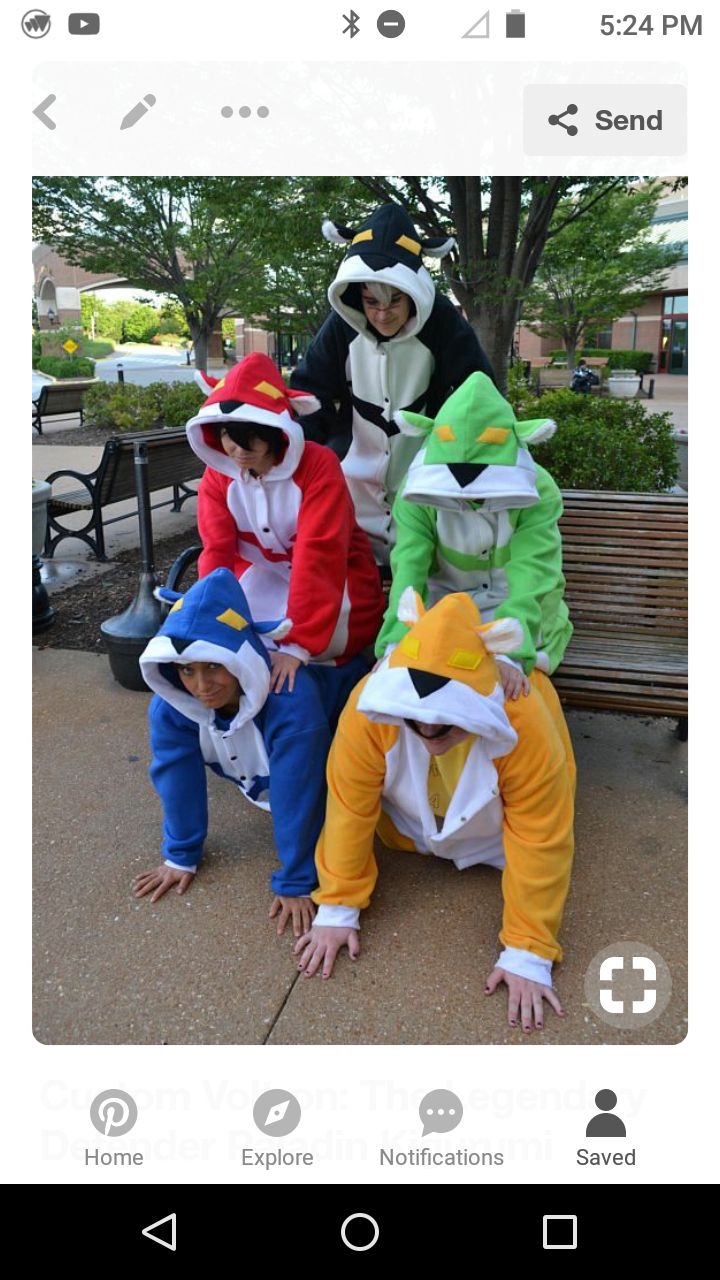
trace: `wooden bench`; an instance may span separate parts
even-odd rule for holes
[[[184,429],[129,434],[111,438],[106,442],[101,460],[95,471],[85,474],[71,470],[58,470],[45,478],[50,484],[65,476],[81,481],[83,488],[64,493],[53,494],[48,503],[48,524],[44,553],[46,558],[52,557],[58,544],[66,538],[77,538],[85,542],[99,560],[106,560],[104,526],[128,518],[133,512],[103,521],[103,509],[111,504],[136,497],[134,453],[136,441],[147,446],[149,490],[153,492],[172,487],[173,499],[153,505],[153,510],[167,505],[178,512],[189,497],[197,496],[197,490],[186,485],[185,481],[201,476],[206,466],[191,449]],[[88,523],[78,530],[64,527],[58,520],[64,516],[81,511],[89,514]]]
[[[97,384],[97,380],[68,380],[43,385],[39,396],[33,400],[32,425],[42,436],[42,425],[43,417],[66,417],[79,413],[81,426],[83,422],[83,400],[85,392],[89,387]]]
[[[678,721],[678,737],[687,737],[688,679],[687,613],[688,532],[687,495],[568,491],[562,494],[565,508],[561,523],[567,603],[575,630],[564,659],[552,678],[562,701],[568,705],[675,717]]]

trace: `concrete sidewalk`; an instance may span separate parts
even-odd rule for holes
[[[482,990],[493,963],[501,914],[500,876],[489,868],[460,872],[436,859],[380,851],[380,887],[362,930],[363,954],[354,965],[342,954],[331,982],[298,976],[289,936],[278,940],[268,919],[268,877],[274,864],[271,819],[239,798],[235,789],[208,773],[211,819],[205,864],[187,896],[168,895],[154,906],[130,897],[130,879],[159,862],[161,811],[147,776],[146,695],[126,691],[112,681],[106,658],[80,651],[35,650],[34,731],[35,880],[34,911],[35,1036],[43,1043],[343,1044],[636,1043],[636,1033],[611,1031],[586,1006],[582,984],[587,964],[602,946],[625,938],[644,943],[662,954],[673,974],[673,997],[665,1013],[645,1030],[643,1043],[677,1043],[686,1032],[686,746],[674,739],[671,721],[574,712],[568,715],[579,766],[576,866],[562,934],[566,957],[555,978],[569,1015],[562,1022],[548,1010],[545,1033],[529,1037],[508,1028],[503,991],[488,1000]]]

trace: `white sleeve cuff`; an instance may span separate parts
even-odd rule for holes
[[[360,909],[341,905],[321,904],[313,921],[315,927],[329,926],[334,927],[343,927],[359,929]]]
[[[495,965],[516,975],[552,988],[552,961],[538,956],[524,949],[508,947],[503,950]]]
[[[279,652],[288,654],[300,660],[303,664],[307,665],[311,657],[310,652],[301,646],[291,643],[289,644],[280,644],[278,647]]]
[[[177,864],[168,859],[164,859],[164,865],[180,871],[195,874],[197,870],[197,864],[191,867]]]
[[[496,654],[495,657],[496,661],[503,662],[514,667],[518,670],[524,673],[524,669],[522,663],[511,658],[507,655],[503,654]]]

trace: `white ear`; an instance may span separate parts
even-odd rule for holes
[[[342,234],[342,231],[329,219],[325,219],[322,224],[322,234],[329,242],[347,245],[349,242],[349,236]]]
[[[203,371],[196,369],[193,375],[195,382],[205,395],[209,396],[215,388],[219,379],[209,376]]]
[[[550,440],[554,435],[557,429],[557,425],[555,421],[551,419],[539,420],[535,428],[528,433],[523,435],[522,439],[524,443],[538,444]]]
[[[289,632],[292,629],[293,623],[291,619],[284,619],[275,629],[262,633],[268,637],[276,641],[282,640]]]
[[[417,601],[416,594],[412,586],[408,586],[403,591],[398,603],[397,616],[399,620],[410,626],[419,621],[420,617]]]
[[[451,250],[455,248],[457,243],[455,237],[450,237],[443,243],[435,247],[429,248],[423,245],[423,254],[430,257],[437,258],[441,258],[447,255]]]
[[[520,622],[513,618],[503,618],[488,624],[479,631],[480,637],[487,651],[491,653],[511,653],[517,650],[522,646],[523,638],[523,630]]]

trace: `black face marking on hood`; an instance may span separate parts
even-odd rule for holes
[[[427,697],[443,688],[450,682],[449,678],[432,673],[409,667],[407,669],[413,685],[418,695],[421,699]]]
[[[446,464],[460,487],[465,488],[480,476],[489,464],[457,463]]]
[[[192,638],[189,640],[185,638],[178,638],[168,635],[167,638],[170,642],[177,653],[182,654],[193,642]]]
[[[244,402],[237,400],[226,400],[214,402],[223,415],[230,415],[243,406]]]

